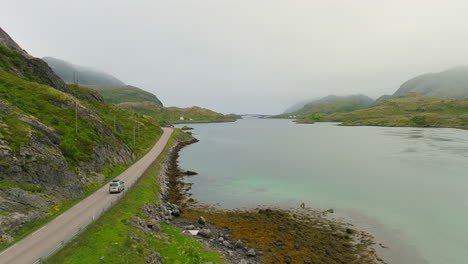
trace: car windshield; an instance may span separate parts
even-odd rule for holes
[[[116,187],[120,184],[116,183],[111,183],[110,186],[112,187]]]

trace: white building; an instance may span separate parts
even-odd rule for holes
[[[180,118],[180,121],[184,121],[184,117],[182,115]]]

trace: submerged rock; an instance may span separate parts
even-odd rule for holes
[[[198,175],[198,173],[194,171],[193,171],[188,170],[184,172],[182,173],[188,176]]]

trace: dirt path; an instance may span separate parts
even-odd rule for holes
[[[49,252],[52,249],[79,229],[83,225],[88,222],[110,205],[116,198],[123,194],[110,194],[108,190],[108,183],[106,185],[59,216],[41,228],[0,253],[0,264],[10,264],[14,263],[23,264],[27,264],[32,263]],[[137,162],[117,177],[125,182],[127,189],[132,186],[137,179],[141,176],[152,163],[163,151],[173,131],[171,128],[163,128],[164,133],[154,147],[143,157]]]

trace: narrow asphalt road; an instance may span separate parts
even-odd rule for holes
[[[108,190],[108,183],[106,185],[59,216],[41,228],[0,253],[0,264],[30,264],[45,255],[62,241],[67,238],[75,232],[83,225],[88,222],[110,205],[116,198],[123,194],[110,194]],[[143,157],[137,162],[117,177],[125,182],[127,188],[131,187],[136,181],[148,168],[152,163],[163,151],[173,131],[171,128],[163,128],[164,132],[162,136],[148,154]]]

